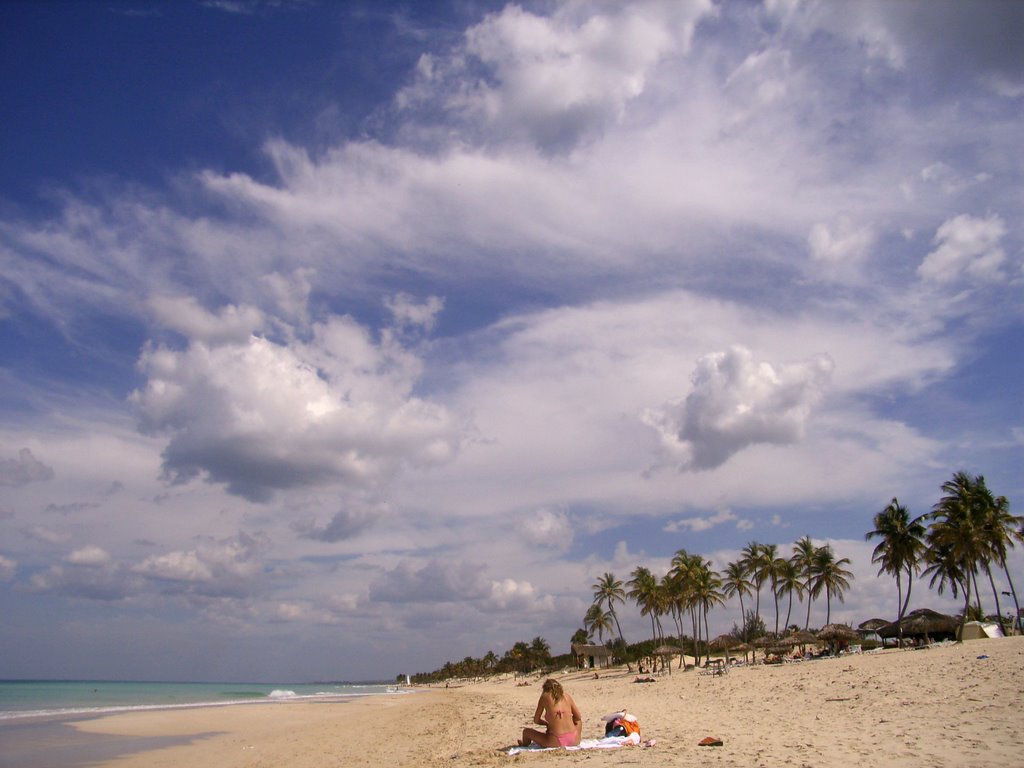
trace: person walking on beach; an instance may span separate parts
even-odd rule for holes
[[[546,731],[542,732],[533,728],[524,728],[519,746],[529,746],[532,741],[543,747],[576,746],[580,744],[582,728],[582,717],[572,697],[564,691],[560,683],[550,678],[544,682],[533,720],[536,724],[545,726]]]

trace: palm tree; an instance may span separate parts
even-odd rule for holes
[[[812,584],[814,573],[814,560],[817,549],[810,537],[806,535],[794,543],[791,561],[797,569],[803,580],[803,591],[808,597],[808,602],[805,626],[805,632],[809,629],[810,612],[813,601],[818,595],[812,590]]]
[[[800,572],[792,560],[780,559],[776,579],[776,597],[788,596],[787,616],[784,627],[789,628],[794,592],[802,601],[803,587],[803,580]]]
[[[826,625],[830,623],[831,596],[835,595],[842,603],[844,600],[844,591],[849,588],[849,579],[853,578],[853,574],[842,566],[851,564],[849,558],[836,559],[830,544],[825,544],[816,550],[814,562],[814,577],[812,587],[812,594],[819,596],[823,590],[826,594],[827,604]]]
[[[592,587],[595,604],[605,604],[615,624],[624,653],[627,647],[614,606],[616,602],[624,603],[625,595],[622,582],[616,579],[612,573],[606,572]],[[631,668],[627,659],[627,667]]]
[[[909,604],[914,575],[919,572],[919,565],[924,549],[923,539],[926,531],[922,516],[912,519],[907,508],[894,497],[888,506],[874,516],[874,529],[865,535],[866,540],[877,538],[881,539],[873,551],[872,562],[880,564],[879,575],[884,572],[895,576],[898,590],[897,618],[899,629],[899,645],[903,645],[902,621]],[[905,600],[902,586],[904,572],[907,577],[907,590]]]
[[[718,573],[712,569],[710,560],[702,560],[694,575],[694,595],[699,611],[703,614],[704,626],[704,636],[706,641],[710,640],[708,617],[711,608],[724,603],[724,596],[722,592],[722,580]]]
[[[987,549],[984,534],[984,511],[978,501],[974,479],[965,472],[959,471],[941,486],[944,493],[929,515],[931,522],[926,539],[929,547],[942,553],[944,570],[955,572],[960,576],[965,602],[961,623],[960,635],[967,620],[973,590],[977,599],[977,572],[979,564],[987,560]],[[978,599],[978,611],[980,614],[980,599]]]
[[[1006,564],[1007,549],[1013,547],[1015,535],[1022,522],[1021,518],[1014,516],[1010,513],[1008,500],[1004,496],[994,497],[988,488],[983,477],[979,475],[975,480],[975,491],[978,503],[982,506],[982,535],[987,551],[989,559],[993,559],[1001,567],[1009,585],[1015,608],[1015,616],[1019,616],[1020,612],[1016,591]],[[996,612],[1002,624],[1003,619],[997,591],[992,577],[991,570],[986,561],[986,566],[996,605]],[[1004,626],[1004,633],[1008,629]]]
[[[605,632],[611,633],[613,627],[610,614],[604,611],[600,604],[594,603],[589,608],[584,618],[584,625],[591,637],[595,631],[598,635],[599,642],[603,643],[603,636]]]
[[[766,573],[763,567],[762,549],[763,545],[757,542],[751,542],[741,551],[741,560],[753,582],[755,595],[755,618],[760,620],[759,609],[761,587],[763,583]]]
[[[535,667],[545,667],[550,663],[551,657],[549,644],[543,637],[537,636],[531,641],[530,650],[530,656]]]
[[[652,630],[652,639],[657,643],[657,634],[655,622],[658,608],[658,582],[648,568],[639,565],[631,574],[632,578],[628,583],[630,587],[627,597],[634,601],[640,609],[642,617],[648,614],[651,618]]]
[[[744,564],[740,561],[729,562],[723,574],[723,588],[725,597],[731,599],[734,595],[738,595],[741,609],[741,621],[740,626],[744,634],[743,641],[747,642],[746,633],[744,595],[751,595],[753,585],[747,577],[748,571]]]
[[[673,595],[680,615],[684,610],[689,612],[693,631],[693,636],[695,664],[699,662],[699,648],[698,643],[700,631],[695,586],[698,571],[703,561],[702,556],[689,554],[685,549],[679,549],[673,557],[671,563],[671,570],[673,585]]]

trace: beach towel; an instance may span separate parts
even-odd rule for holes
[[[637,732],[627,737],[607,737],[599,739],[583,739],[578,746],[558,747],[544,747],[534,744],[526,747],[516,746],[510,748],[507,753],[508,755],[564,749],[568,751],[573,751],[589,749],[603,749],[618,748],[629,745],[640,745],[640,737]]]

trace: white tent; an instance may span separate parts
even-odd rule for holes
[[[1004,636],[1000,626],[993,622],[970,621],[964,625],[961,640],[967,640],[1000,637]]]

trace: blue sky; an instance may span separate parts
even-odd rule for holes
[[[804,534],[851,559],[856,581],[832,617],[851,622],[894,613],[895,587],[870,564],[870,519],[896,495],[916,514],[927,511],[954,470],[982,473],[995,493],[1021,499],[1022,163],[1019,149],[1024,73],[1019,3],[897,3],[349,3],[223,0],[219,2],[5,3],[0,12],[1,145],[0,190],[0,535],[0,676],[268,680],[393,677],[542,635],[560,651],[581,622],[595,577],[644,565],[662,574],[677,548],[702,553],[722,569],[750,541],[777,544],[784,554]],[[713,632],[729,630],[740,614],[732,603],[712,615]],[[645,619],[625,610],[627,639],[646,636]],[[919,584],[915,606],[953,606]]]

